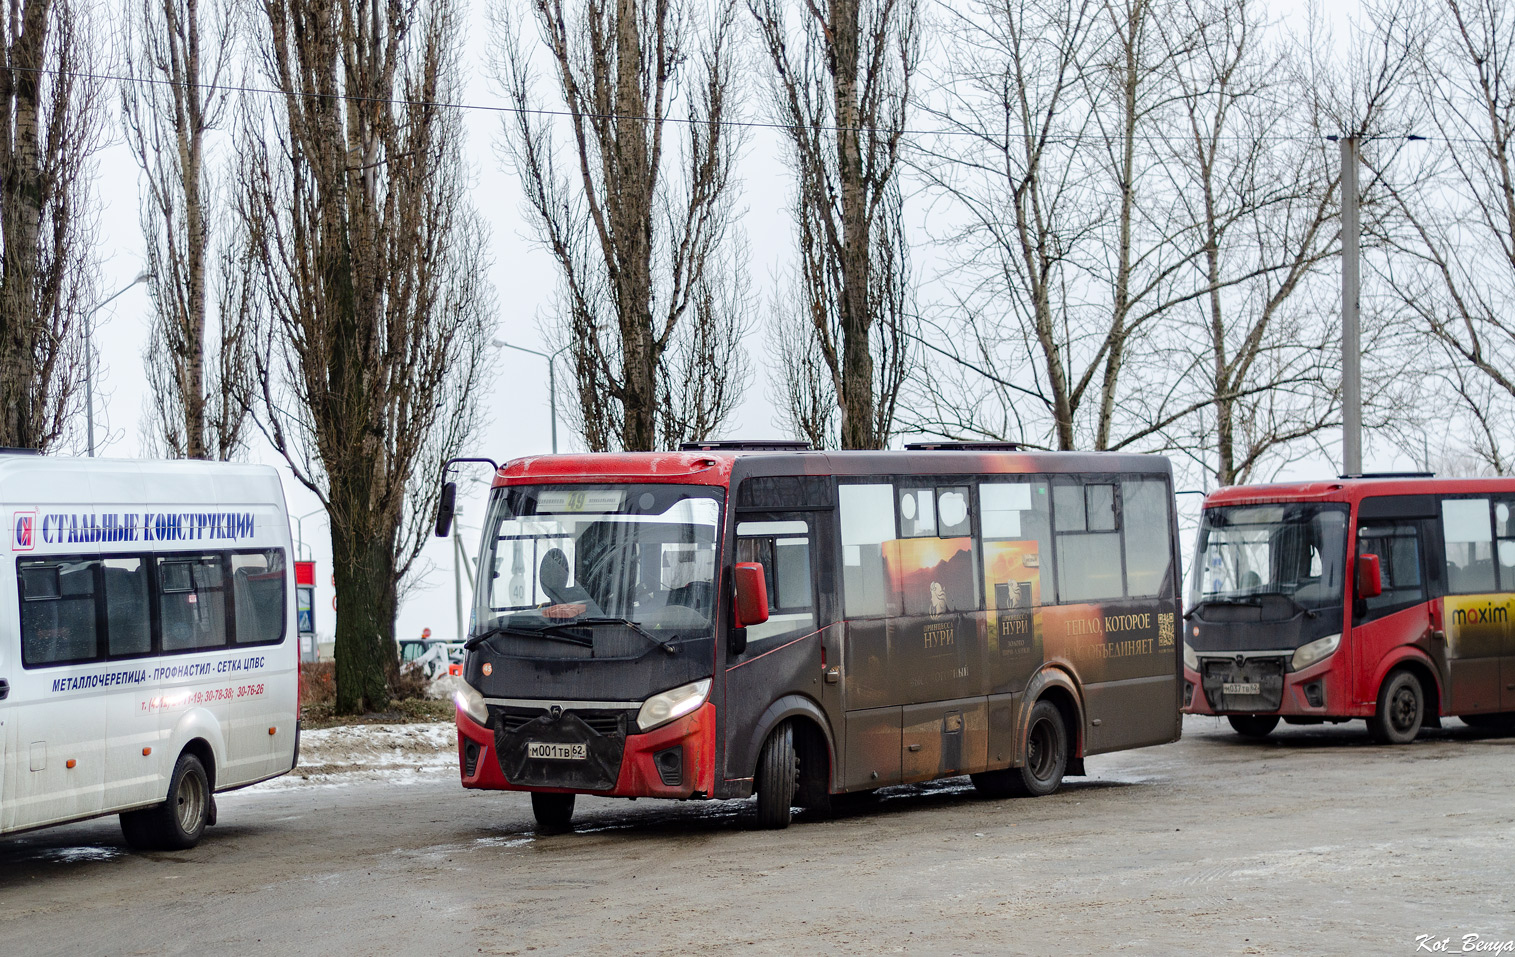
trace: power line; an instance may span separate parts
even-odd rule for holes
[[[890,134],[890,130],[873,127],[848,128],[829,124],[803,125],[757,120],[714,120],[683,117],[587,113],[564,109],[534,109],[508,105],[494,105],[373,96],[349,93],[333,94],[302,91],[288,92],[274,88],[228,84],[184,83],[172,80],[49,68],[10,67],[10,71],[115,83],[227,92],[249,95],[381,104],[411,108],[439,109],[541,117],[598,120],[628,119],[643,122],[664,122],[682,125],[717,125],[745,129],[784,131],[801,128],[825,131]],[[1213,138],[1222,141],[1292,143],[1307,143],[1338,139],[1336,135],[1306,134],[1276,134],[1265,136],[1224,135]],[[985,139],[992,137],[989,131],[963,128],[907,129],[898,132],[906,137],[960,136]],[[1481,138],[1425,137],[1412,135],[1404,139],[1433,143],[1490,146],[1492,141]],[[1117,137],[1069,134],[1047,136],[1044,142],[1118,142]],[[1146,142],[1189,142],[1193,135],[1141,133],[1132,135],[1134,139]]]

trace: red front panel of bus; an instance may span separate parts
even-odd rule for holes
[[[714,791],[717,712],[714,704],[707,703],[693,713],[648,732],[627,735],[616,784],[612,789],[583,792],[613,797],[643,797],[686,798],[709,795]],[[571,789],[522,786],[510,783],[503,771],[496,750],[494,733],[458,711],[456,715],[461,778],[464,788],[511,790],[567,791]],[[673,748],[679,748],[681,772],[679,784],[666,784],[657,757]],[[469,744],[476,749],[470,762]]]

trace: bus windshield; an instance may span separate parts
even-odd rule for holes
[[[1344,599],[1348,507],[1343,504],[1287,503],[1279,504],[1211,507],[1205,510],[1200,530],[1189,602],[1191,609],[1206,604],[1231,604],[1278,608],[1274,617],[1289,618],[1300,612],[1339,606]],[[1284,596],[1288,601],[1262,601],[1265,596]]]
[[[599,647],[605,639],[594,634],[604,625],[611,631],[632,632],[662,644],[710,634],[714,614],[717,534],[721,511],[720,491],[709,487],[641,484],[616,486],[512,486],[496,489],[486,522],[480,580],[476,595],[473,638],[494,635],[552,638],[561,643]]]

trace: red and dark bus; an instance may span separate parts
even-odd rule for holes
[[[965,774],[990,795],[1048,794],[1093,754],[1174,741],[1180,733],[1179,566],[1170,466],[1160,457],[932,447],[883,452],[819,452],[784,444],[715,443],[670,453],[556,455],[515,460],[496,470],[484,526],[476,594],[456,720],[464,787],[530,791],[537,822],[548,828],[568,825],[576,794],[687,799],[756,797],[760,825],[786,827],[794,805],[825,810],[833,795]],[[445,491],[439,529],[446,528],[453,493]]]
[[[1515,728],[1515,529],[1515,479],[1442,479],[1419,475],[1346,478],[1337,481],[1224,488],[1206,497],[1197,545],[1185,624],[1185,711],[1227,716],[1238,734],[1265,737],[1280,723],[1309,724],[1365,719],[1374,739],[1405,744],[1449,714],[1477,727]]]

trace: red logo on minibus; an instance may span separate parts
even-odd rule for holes
[[[18,512],[14,514],[13,537],[13,549],[17,551],[32,550],[34,546],[35,512]]]

